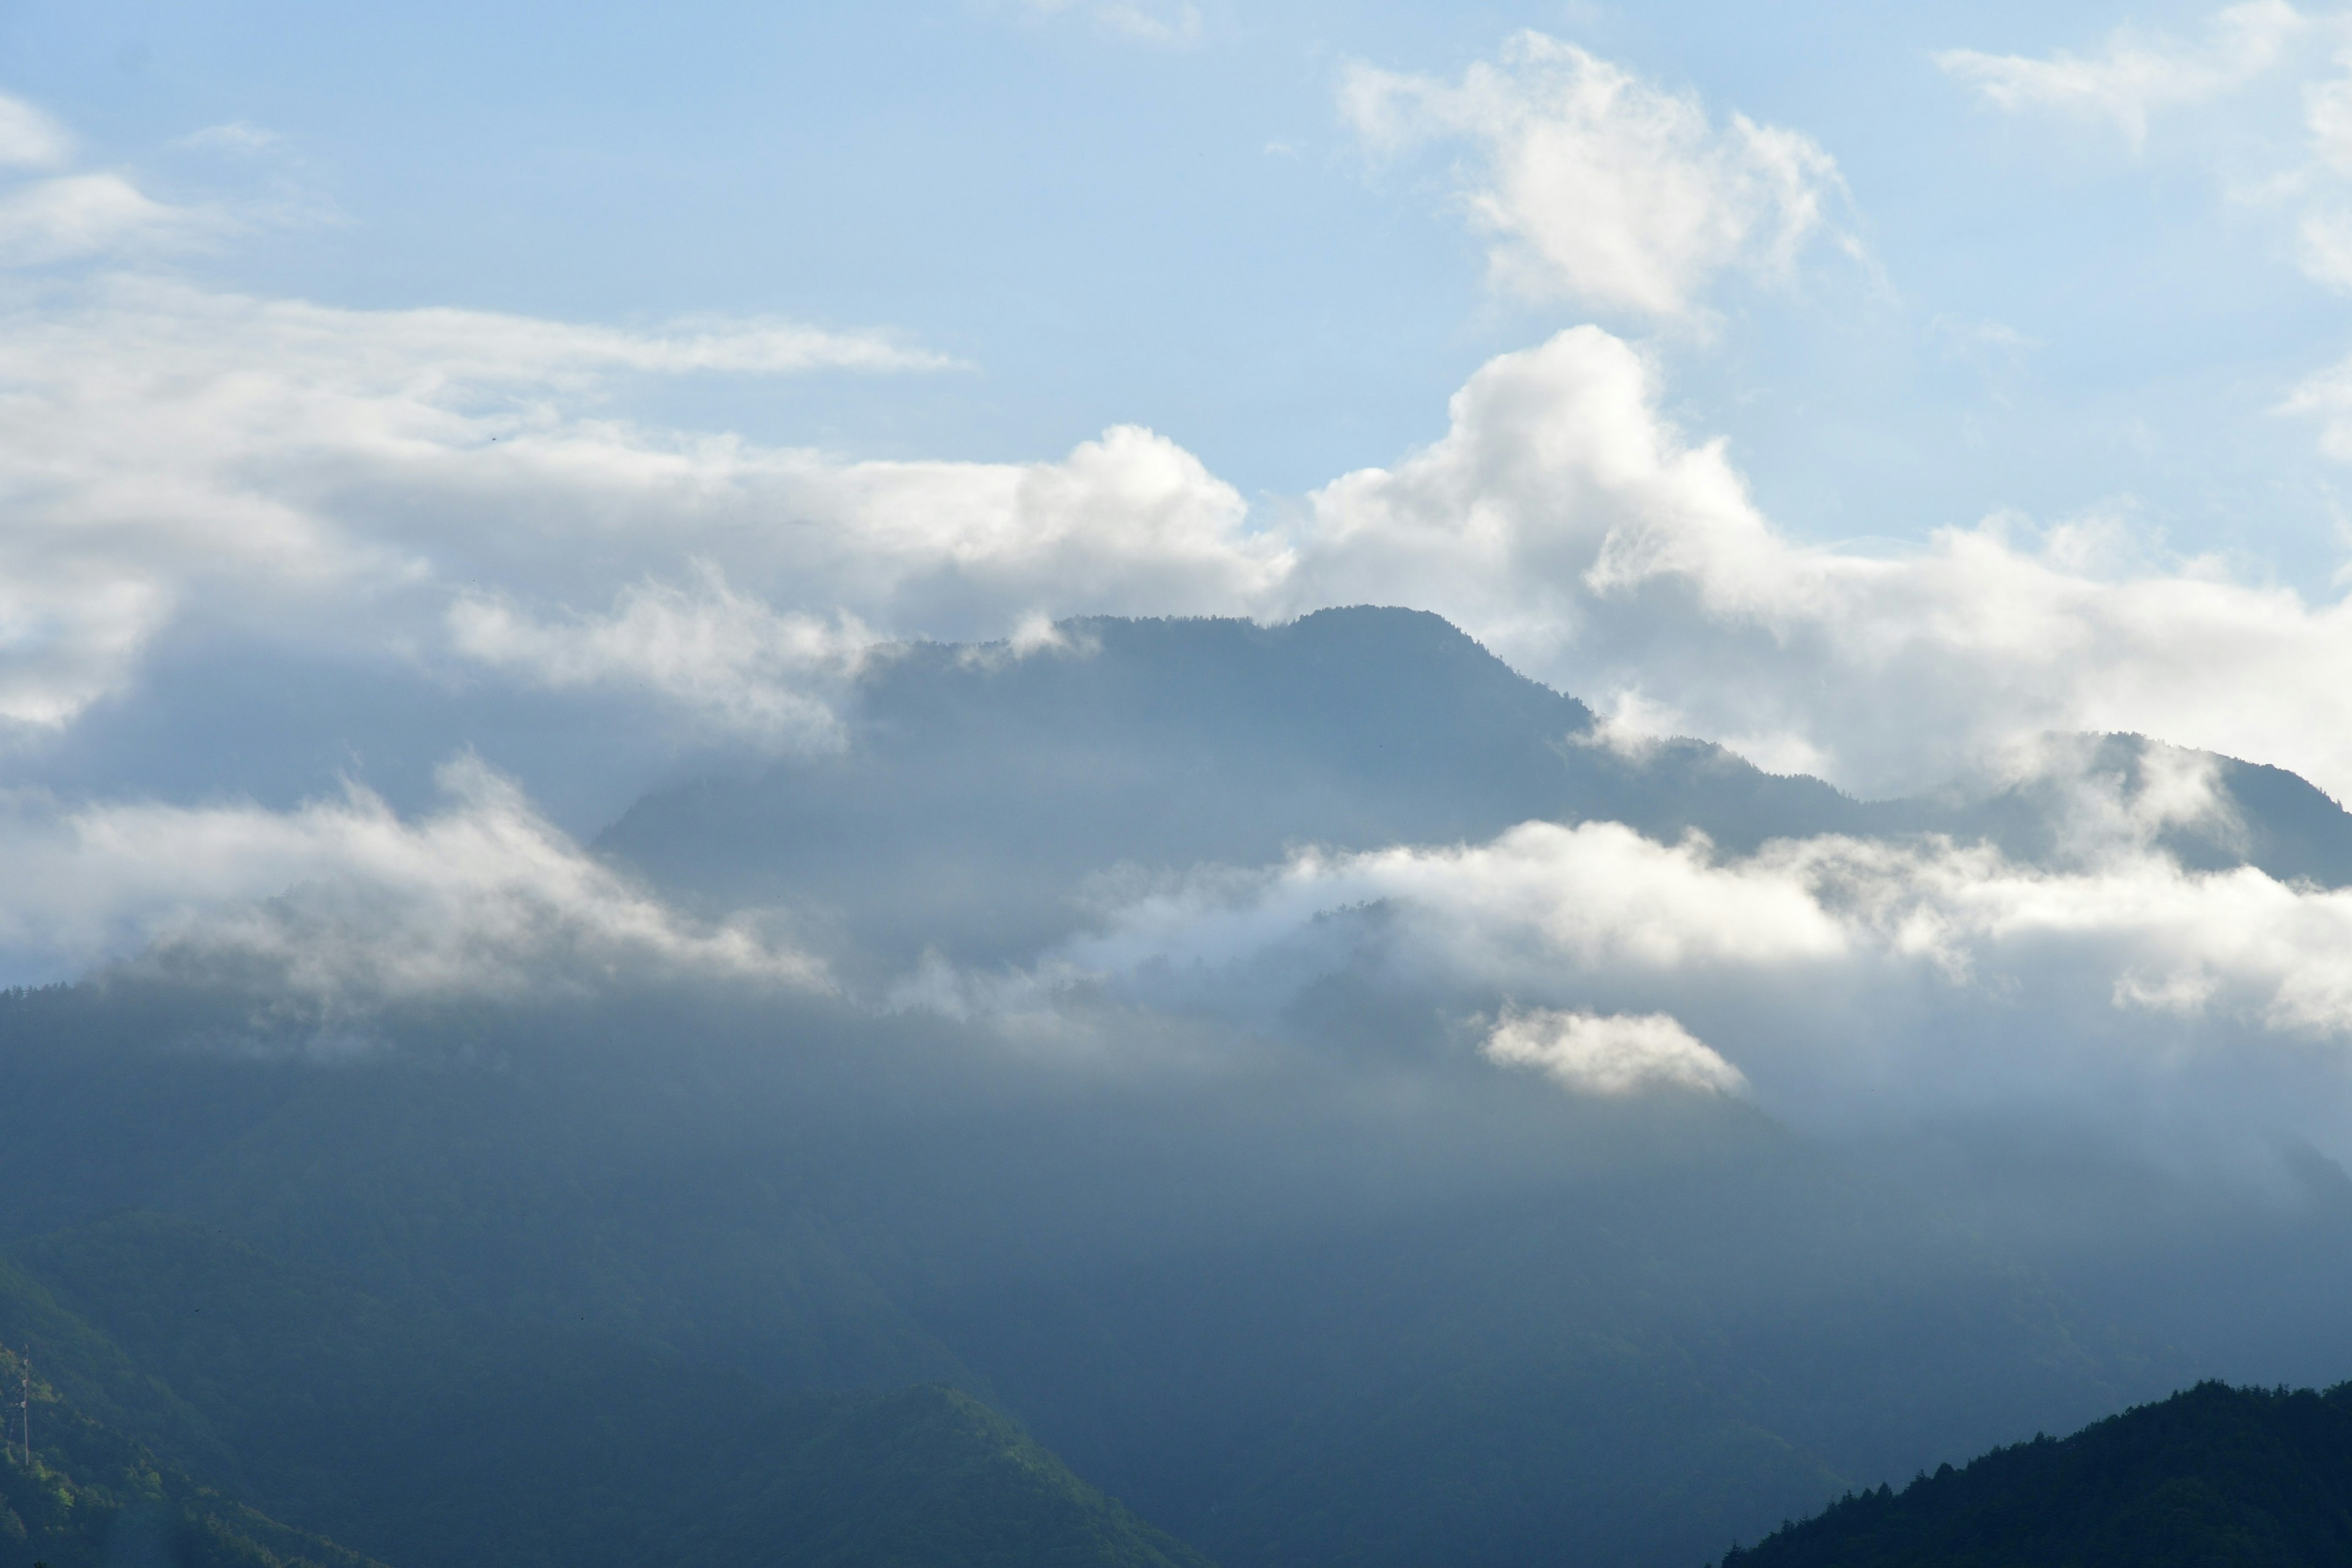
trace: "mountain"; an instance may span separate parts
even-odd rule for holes
[[[676,895],[716,909],[790,902],[836,929],[844,954],[898,962],[927,947],[977,963],[1030,955],[1081,926],[1086,879],[1119,866],[1154,870],[1274,862],[1299,845],[1342,850],[1486,839],[1522,821],[1619,821],[1662,841],[1698,829],[1732,854],[1780,837],[1940,833],[1993,842],[2029,860],[2049,860],[2083,831],[2079,799],[2086,784],[2130,805],[2187,769],[2210,784],[2213,811],[2162,827],[2158,840],[2195,867],[2253,864],[2283,879],[2352,884],[2352,816],[2294,773],[2126,737],[2056,737],[2045,773],[1895,801],[1860,803],[1816,778],[1769,774],[1717,744],[1688,739],[1612,744],[1586,704],[1522,677],[1442,618],[1420,611],[1360,607],[1323,611],[1278,626],[1232,619],[1066,621],[1044,649],[918,645],[884,651],[858,679],[843,749],[746,775],[704,778],[648,795],[610,827],[598,847]]]
[[[2187,1568],[2234,1564],[2314,1568],[2352,1562],[2352,1384],[2325,1392],[2242,1389],[2209,1382],[2163,1402],[2128,1410],[2060,1441],[2044,1437],[1992,1452],[1958,1470],[1947,1465],[1896,1492],[1887,1486],[1844,1500],[1817,1518],[1784,1528],[1752,1549],[1727,1554],[1722,1568]]]
[[[1816,779],[1774,777],[1712,743],[1676,740],[1630,757],[1600,743],[1587,706],[1521,677],[1439,616],[1400,609],[1324,611],[1276,627],[1239,620],[1076,619],[1057,628],[1063,646],[1018,658],[1006,648],[918,645],[887,651],[861,678],[845,749],[748,777],[702,779],[640,800],[602,837],[599,847],[671,889],[728,906],[816,892],[863,949],[936,945],[982,960],[1034,950],[1071,928],[1068,895],[1088,873],[1122,864],[1163,868],[1276,860],[1294,844],[1344,848],[1483,838],[1527,819],[1619,819],[1662,837],[1699,826],[1733,849],[1780,834],[1832,830],[1857,823],[1854,804]]]

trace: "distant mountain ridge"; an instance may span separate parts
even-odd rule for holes
[[[599,847],[674,892],[723,905],[809,897],[839,918],[855,945],[889,948],[909,909],[924,910],[926,941],[976,962],[1007,959],[1046,944],[1071,927],[1071,893],[1090,874],[1119,863],[1164,868],[1272,862],[1297,844],[1343,849],[1485,839],[1528,819],[1619,821],[1664,841],[1696,829],[1733,854],[1780,837],[1940,833],[1990,841],[2024,858],[2047,858],[2070,824],[2063,781],[2032,780],[1987,790],[1862,803],[1814,777],[1771,775],[1718,744],[1688,739],[1612,746],[1586,704],[1519,675],[1441,616],[1412,610],[1362,607],[1322,611],[1274,627],[1237,619],[1066,621],[1058,646],[1018,655],[1005,646],[904,646],[879,658],[860,681],[843,752],[781,763],[756,777],[709,778],[646,795],[611,826]],[[2352,884],[2352,814],[2286,771],[2112,735],[2074,742],[2076,776],[2135,799],[2162,758],[2207,767],[2223,820],[2169,826],[2158,841],[2197,869],[2251,863],[2281,879]]]
[[[883,656],[861,681],[845,752],[782,764],[755,779],[708,779],[644,798],[603,836],[599,846],[668,886],[724,901],[759,901],[818,889],[863,942],[885,943],[906,910],[920,904],[931,939],[985,959],[1040,946],[1066,927],[1066,893],[1088,873],[1121,862],[1170,867],[1276,860],[1294,843],[1352,848],[1482,837],[1533,817],[1609,817],[1666,837],[1696,826],[1737,849],[1781,833],[1832,830],[1855,822],[1853,804],[1818,780],[1777,778],[1710,743],[1672,741],[1632,760],[1593,742],[1593,713],[1582,703],[1520,677],[1442,618],[1420,611],[1325,611],[1277,627],[1237,620],[1075,620],[1057,628],[1066,646],[1015,657],[1007,648],[913,645]]]

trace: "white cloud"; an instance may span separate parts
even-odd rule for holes
[[[0,195],[0,267],[27,267],[132,252],[181,247],[206,240],[223,232],[226,222],[218,215],[154,201],[121,174],[98,173],[59,176],[21,184]]]
[[[1482,1055],[1499,1064],[1538,1068],[1577,1092],[1618,1097],[1654,1087],[1674,1087],[1716,1093],[1734,1093],[1746,1086],[1742,1074],[1667,1014],[1611,1015],[1537,1009],[1506,1011],[1481,1046]]]
[[[1865,791],[1929,784],[2022,731],[2123,729],[2294,767],[2339,793],[2352,793],[2352,611],[2145,552],[2119,524],[2074,523],[2035,534],[2003,520],[1939,532],[1912,556],[1862,555],[1792,541],[1759,512],[1722,443],[1691,441],[1661,414],[1657,372],[1637,349],[1591,327],[1489,363],[1454,397],[1447,433],[1390,468],[1344,475],[1296,508],[1264,518],[1189,453],[1149,431],[1121,426],[1050,463],[866,461],[635,426],[600,410],[617,377],[702,364],[902,363],[862,339],[819,350],[770,323],[631,332],[460,311],[353,311],[121,281],[90,287],[70,310],[46,297],[0,322],[0,714],[54,729],[135,679],[157,637],[178,623],[265,628],[288,646],[468,662],[528,685],[636,689],[766,742],[820,741],[843,661],[864,637],[990,639],[1071,614],[1287,616],[1334,604],[1404,603],[1446,615],[1517,666],[1615,714],[1618,732],[1703,734]]]
[[[2281,404],[2281,412],[2315,420],[2319,425],[2321,450],[2339,461],[2352,461],[2352,356],[2302,381]],[[2326,226],[2316,244],[2323,247],[2314,271],[2352,287],[2352,216]]]
[[[792,571],[841,557],[835,517],[814,527],[798,507],[855,505],[811,490],[889,488],[812,455],[749,451],[734,440],[648,435],[592,415],[614,375],[719,369],[774,374],[828,366],[871,372],[929,368],[940,361],[887,340],[760,321],[625,331],[463,310],[359,311],[205,293],[174,284],[120,279],[23,297],[0,323],[0,500],[9,517],[0,557],[0,719],[56,727],[131,680],[153,637],[192,609],[299,637],[427,647],[440,640],[449,604],[552,594],[572,609],[609,604],[631,583],[676,574],[701,529],[737,556]],[[475,613],[472,648],[513,650]]]
[[[2278,65],[2289,42],[2310,26],[2307,19],[2283,0],[2250,0],[2217,13],[2203,41],[2192,44],[2124,28],[2111,35],[2103,49],[2088,57],[2062,51],[2045,58],[1953,48],[1935,57],[1946,73],[1973,85],[1987,102],[2007,112],[2046,110],[2111,121],[2137,146],[2144,142],[2153,112],[2204,103],[2242,87]]]
[[[1696,98],[1664,91],[1571,45],[1528,31],[1508,41],[1499,61],[1474,63],[1455,83],[1352,65],[1340,90],[1343,116],[1373,150],[1391,153],[1430,141],[1466,140],[1477,153],[1463,177],[1463,195],[1474,223],[1496,240],[1490,258],[1497,282],[1535,298],[1564,296],[1596,307],[1669,319],[1691,314],[1711,278],[1735,265],[1768,275],[1785,273],[1801,247],[1822,226],[1824,204],[1841,188],[1835,163],[1815,142],[1797,132],[1735,116],[1718,130]]]
[[[1087,16],[1102,31],[1125,39],[1160,47],[1181,47],[1199,43],[1203,32],[1203,19],[1198,5],[1180,0],[1171,4],[1166,0],[1024,0],[1031,14],[1047,16],[1073,13]]]
[[[730,588],[718,568],[704,561],[690,588],[646,581],[624,589],[609,616],[566,615],[552,620],[532,619],[504,599],[468,594],[449,608],[449,636],[457,653],[551,688],[609,688],[643,690],[706,721],[721,732],[790,749],[824,748],[839,742],[833,698],[877,639],[851,617],[824,622],[807,616],[782,616]]]
[[[1445,614],[1518,666],[1612,712],[1631,697],[1646,729],[1714,737],[1758,753],[1804,761],[1844,785],[1869,792],[1923,787],[1986,755],[2011,736],[2049,730],[2127,731],[2290,766],[2341,795],[2352,784],[2352,610],[2341,600],[2314,605],[2287,588],[2237,583],[2215,562],[2152,555],[2120,524],[2095,521],[2030,533],[2011,520],[1937,531],[1913,555],[1859,554],[1791,540],[1759,512],[1721,442],[1692,443],[1660,414],[1656,371],[1637,350],[1595,329],[1579,328],[1485,365],[1453,400],[1448,434],[1391,468],[1348,474],[1317,493],[1289,594],[1295,605],[1395,600]]]
[[[513,783],[467,758],[443,767],[444,810],[407,821],[363,789],[280,814],[248,805],[187,807],[146,804],[87,804],[62,811],[41,799],[17,796],[0,814],[0,856],[10,868],[8,898],[0,903],[0,946],[15,958],[71,970],[108,958],[139,954],[144,966],[263,976],[278,994],[347,1005],[406,996],[513,992],[624,973],[731,975],[808,987],[826,983],[818,963],[743,920],[716,927],[693,923],[589,855],[538,816]]]
[[[1288,616],[1339,603],[1402,603],[1444,613],[1521,668],[1595,703],[1620,745],[1669,731],[1703,735],[1870,793],[1932,784],[2024,732],[2128,730],[2293,767],[2341,795],[2352,786],[2352,611],[2144,549],[2119,524],[2076,521],[2036,533],[2007,520],[1939,531],[1908,557],[1800,543],[1760,514],[1723,443],[1689,438],[1662,414],[1658,373],[1638,349],[1590,326],[1488,363],[1453,397],[1447,431],[1391,466],[1344,475],[1295,506],[1259,512],[1189,452],[1149,430],[1119,426],[1051,462],[867,461],[632,424],[611,410],[630,378],[698,371],[931,370],[945,362],[890,338],[768,321],[688,321],[633,330],[457,310],[354,310],[119,278],[17,290],[0,323],[0,719],[53,732],[132,683],[174,626],[261,635],[282,649],[462,665],[527,686],[635,691],[770,744],[823,743],[837,685],[866,638],[1005,639],[1079,614]],[[1577,135],[1637,123],[1645,157],[1732,157],[1700,113],[1574,51],[1541,41],[1458,87],[1362,78],[1366,115],[1422,122],[1432,100],[1514,101],[1543,125],[1549,91],[1593,97]],[[2352,456],[2352,373],[2336,372],[2296,397]]]
[[[2343,47],[2352,15],[2300,13],[2279,0],[2252,0],[2215,14],[2199,44],[2121,29],[2091,57],[2062,52],[2046,58],[1952,49],[1936,57],[1948,74],[1976,86],[1985,101],[2009,113],[2049,111],[2114,125],[2137,151],[2145,147],[2153,119],[2160,113],[2185,122],[2188,132],[2177,140],[2180,156],[2205,166],[2238,215],[2277,212],[2286,225],[2279,247],[2312,279],[2338,289],[2352,288],[2352,50]],[[2277,120],[2287,104],[2299,105],[2300,147],[2285,153]]]
[[[65,130],[45,112],[16,97],[0,94],[0,167],[39,168],[54,166],[66,161],[72,152],[72,139]]]
[[[174,145],[187,149],[224,153],[236,155],[249,155],[277,145],[280,139],[272,132],[246,121],[238,120],[202,128],[179,139]]]

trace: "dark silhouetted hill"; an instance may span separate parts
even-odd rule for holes
[[[1722,1568],[2334,1568],[2352,1561],[2352,1384],[2326,1392],[2239,1389],[2210,1382],[2163,1402],[2133,1409],[2059,1441],[2044,1437],[1988,1454],[1961,1470],[1945,1467],[1896,1493],[1888,1488],[1846,1499],[1815,1519],[1783,1529],[1753,1549],[1727,1555]]]

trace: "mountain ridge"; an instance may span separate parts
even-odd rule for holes
[[[1888,1486],[1844,1499],[1813,1519],[1786,1526],[1752,1548],[1727,1552],[1717,1568],[2203,1568],[2210,1564],[2261,1563],[2272,1568],[2321,1568],[2352,1560],[2352,1383],[2326,1390],[2241,1389],[2210,1380],[2160,1402],[2137,1405],[2060,1440],[2042,1436],[1918,1478],[1898,1493]]]

